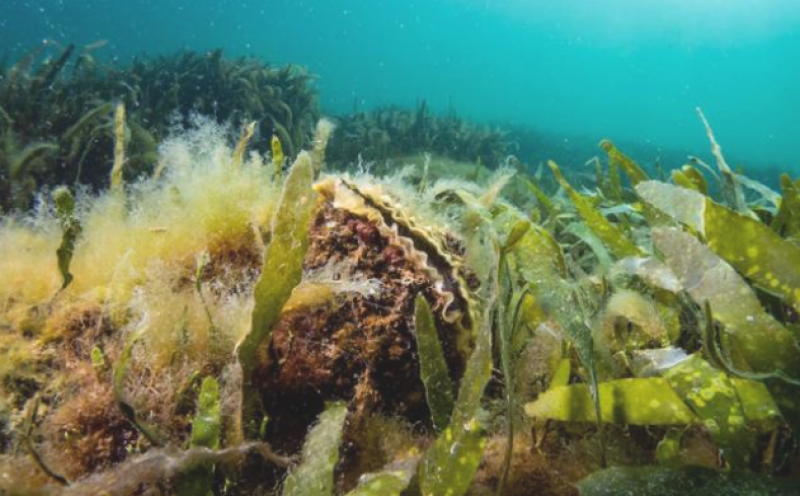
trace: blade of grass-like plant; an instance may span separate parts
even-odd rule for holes
[[[710,304],[715,319],[725,325],[724,336],[739,368],[761,373],[783,372],[790,377],[800,376],[800,357],[793,333],[763,309],[756,295],[742,277],[729,265],[693,236],[675,228],[653,229],[654,246],[663,254],[665,261],[673,271],[686,291],[698,305]],[[706,345],[714,345],[710,340]]]
[[[113,191],[120,191],[123,186],[123,169],[126,161],[125,152],[125,130],[126,126],[125,119],[125,107],[122,102],[116,105],[114,121],[114,159],[110,179],[110,186]]]
[[[604,150],[608,156],[609,162],[614,163],[621,167],[626,174],[632,186],[636,186],[639,182],[644,181],[649,179],[647,175],[641,167],[632,159],[623,153],[608,139],[605,139],[600,142],[600,148]]]
[[[649,378],[645,379],[622,379],[601,383],[598,388],[603,422],[625,425],[686,425],[698,421],[696,416],[663,378]],[[525,406],[526,414],[532,417],[568,422],[596,422],[596,412],[594,399],[586,383],[553,387]]]
[[[420,374],[425,387],[426,395],[434,426],[440,432],[448,426],[453,409],[452,383],[448,373],[447,363],[444,358],[432,311],[427,301],[422,294],[418,294],[415,301],[415,333],[419,356]]]
[[[420,458],[419,454],[411,454],[383,468],[380,472],[365,474],[360,477],[358,486],[346,494],[346,496],[399,496],[407,489],[413,478]]]
[[[664,376],[672,388],[694,412],[707,429],[724,454],[726,460],[733,469],[743,469],[748,466],[750,454],[755,446],[754,435],[746,424],[744,410],[731,380],[723,373],[715,369],[699,357],[695,356],[666,371]]]
[[[194,418],[190,443],[192,448],[201,447],[217,450],[220,445],[221,422],[220,413],[220,394],[218,382],[212,377],[207,377],[203,380],[198,400],[197,412]],[[179,496],[207,496],[213,483],[214,475],[214,464],[203,464],[195,467],[180,477],[177,491]]]
[[[271,241],[265,252],[262,271],[254,291],[255,304],[252,315],[251,329],[237,345],[236,352],[243,371],[244,419],[245,429],[252,433],[258,426],[255,409],[257,398],[251,380],[258,348],[270,339],[273,327],[279,318],[281,310],[302,277],[302,265],[308,246],[308,225],[316,205],[313,188],[314,168],[309,154],[301,152],[289,171],[278,207],[272,222]]]
[[[482,458],[485,445],[483,430],[476,418],[484,392],[492,373],[492,332],[498,288],[498,263],[499,249],[494,231],[484,217],[477,212],[468,212],[466,221],[474,227],[473,234],[468,243],[468,258],[481,276],[481,289],[479,293],[482,299],[480,315],[476,336],[476,344],[467,364],[449,427],[442,433],[424,455],[419,468],[420,486],[423,496],[441,495],[462,496],[467,492]]]
[[[576,209],[586,224],[617,258],[642,255],[641,251],[625,234],[618,226],[610,222],[584,197],[575,190],[567,181],[562,174],[559,168],[554,162],[550,161],[549,165],[561,187],[565,190]]]
[[[289,474],[284,484],[282,496],[332,496],[334,489],[334,470],[339,458],[339,453],[347,411],[346,404],[338,402],[328,405],[316,424],[309,433],[304,444],[301,463],[293,470]]]

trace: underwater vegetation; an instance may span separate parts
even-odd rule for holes
[[[590,184],[552,162],[532,174],[518,160],[504,159],[510,150],[503,133],[475,128],[455,117],[432,117],[424,104],[414,112],[386,109],[342,119],[339,129],[318,115],[306,76],[245,60],[227,61],[218,52],[141,60],[126,69],[107,68],[68,47],[55,60],[7,68],[4,135],[22,144],[3,160],[19,166],[21,176],[4,180],[3,200],[20,207],[0,222],[0,493],[12,495],[352,495],[675,495],[800,494],[800,318],[800,182],[784,174],[779,192],[730,168],[702,112],[714,166],[696,158],[658,179],[608,139],[599,144]],[[51,176],[74,145],[101,190],[75,187],[74,162],[70,174]],[[81,121],[92,101],[101,107],[93,125],[70,135],[70,127],[46,127],[31,116],[52,115]],[[402,156],[405,167],[371,172],[343,166],[361,155],[368,161]],[[34,209],[23,210],[23,175],[30,195],[43,184],[60,186],[40,192]],[[133,128],[147,123],[156,146],[143,149]],[[141,75],[128,95],[114,98],[123,75]],[[218,91],[230,97],[211,112],[202,96]],[[172,96],[153,85],[181,73]],[[180,97],[193,77],[212,87]],[[274,131],[258,147],[255,120]],[[76,83],[71,73],[95,92],[67,88]],[[103,138],[85,152],[96,126]],[[258,103],[250,100],[249,83],[258,84]],[[158,166],[147,175],[137,172],[142,163]],[[30,100],[43,84],[53,93]]]
[[[512,145],[503,130],[486,126],[480,126],[460,117],[452,110],[444,115],[433,114],[426,102],[422,100],[414,110],[393,106],[367,111],[357,111],[337,118],[338,131],[332,139],[328,157],[332,165],[350,165],[358,162],[359,158],[366,162],[382,162],[393,159],[426,153],[463,162],[478,163],[492,168],[503,162],[512,151]]]
[[[310,84],[311,76],[296,66],[274,67],[254,59],[225,57],[220,49],[206,53],[186,52],[152,58],[138,57],[125,66],[107,62],[97,56],[105,44],[101,42],[82,47],[64,46],[48,40],[14,63],[0,62],[0,209],[28,209],[37,190],[45,186],[79,183],[100,187],[107,185],[107,168],[112,159],[115,104],[124,102],[128,114],[125,122],[129,159],[125,171],[128,180],[156,170],[159,164],[157,148],[174,126],[186,126],[195,114],[210,116],[235,128],[258,121],[262,137],[251,145],[265,151],[273,134],[279,138],[287,155],[292,157],[307,144],[318,117],[316,92]]]

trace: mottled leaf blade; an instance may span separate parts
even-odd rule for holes
[[[451,424],[426,453],[420,468],[420,486],[423,496],[449,495],[454,496],[462,496],[467,492],[482,458],[485,447],[485,440],[483,430],[477,420],[473,418],[464,424]]]
[[[709,248],[726,261],[739,272],[764,290],[781,296],[796,309],[800,309],[800,248],[784,240],[769,227],[750,217],[719,205],[697,192],[655,181],[646,181],[637,186],[636,191],[644,200],[692,229],[704,237]]]
[[[623,379],[602,383],[598,387],[602,422],[624,425],[686,425],[696,421],[696,417],[663,378],[648,378],[646,379]],[[568,422],[596,423],[595,405],[588,386],[584,384],[554,387],[539,396],[535,401],[524,406],[526,413],[532,417]]]
[[[733,383],[723,372],[715,369],[696,355],[689,359],[666,371],[664,376],[672,388],[693,410],[723,452],[728,463],[735,469],[742,469],[747,467],[750,455],[755,445],[754,435],[746,424],[746,417]]]
[[[705,236],[709,247],[749,279],[764,290],[783,296],[796,309],[800,309],[800,248],[784,240],[767,226],[751,218],[738,213],[707,200],[705,219]]]
[[[766,373],[780,370],[791,376],[800,375],[800,353],[797,348],[794,335],[763,309],[758,299],[745,280],[738,275],[734,269],[693,236],[676,228],[660,228],[653,230],[654,245],[663,255],[666,262],[685,289],[698,305],[710,304],[714,318],[726,326],[723,335],[727,341],[734,364],[743,369]]]
[[[198,398],[197,412],[192,423],[192,433],[190,443],[192,447],[202,447],[217,450],[220,446],[221,421],[220,408],[220,392],[218,382],[212,377],[207,377],[203,380]],[[214,464],[201,464],[181,475],[178,484],[177,491],[179,496],[207,496],[211,489],[214,477]]]

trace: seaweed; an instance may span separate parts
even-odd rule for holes
[[[656,455],[659,465],[674,466],[678,466],[681,464],[680,451],[681,440],[687,429],[682,428],[670,428],[656,447]]]
[[[391,106],[366,112],[358,112],[338,117],[340,132],[333,138],[328,156],[332,164],[349,165],[359,156],[364,160],[381,162],[400,157],[426,152],[457,160],[494,166],[500,164],[510,151],[511,145],[503,131],[486,126],[475,125],[452,113],[440,116],[432,115],[426,101],[421,101],[414,110]]]
[[[123,168],[126,162],[125,153],[125,132],[126,128],[125,117],[125,108],[124,104],[120,103],[116,107],[114,117],[114,158],[111,172],[110,183],[110,188],[117,191],[121,189],[123,185]]]
[[[417,468],[419,461],[419,455],[414,449],[412,452],[391,463],[378,472],[365,474],[361,476],[357,487],[347,493],[346,496],[399,496],[404,493],[411,483]]]
[[[634,378],[599,383],[598,392],[601,418],[603,422],[625,425],[686,425],[695,421],[696,416],[663,378]],[[580,422],[593,423],[597,421],[595,402],[587,384],[552,387],[524,408],[529,416],[567,422]]]
[[[746,203],[743,191],[736,175],[727,163],[722,153],[722,149],[716,140],[713,131],[701,109],[697,106],[696,110],[701,120],[712,148],[712,153],[715,157],[717,166],[719,170],[719,180],[722,199],[724,204],[740,214],[751,216],[753,215]]]
[[[782,192],[780,206],[770,226],[777,234],[786,239],[797,240],[800,236],[800,193],[797,186],[787,174],[781,174],[781,188]]]
[[[28,169],[29,165],[44,155],[53,153],[58,150],[57,146],[50,143],[43,142],[30,144],[18,153],[10,157],[8,169],[8,175],[12,178],[17,178]]]
[[[193,420],[190,446],[194,448],[201,447],[216,450],[220,447],[221,420],[220,415],[220,395],[218,382],[212,377],[206,377],[202,383],[198,399],[197,412]],[[214,464],[209,466],[200,465],[181,475],[176,493],[180,496],[206,496],[211,488],[214,477]]]
[[[528,188],[535,196],[540,207],[548,217],[551,217],[558,213],[558,209],[556,205],[541,189],[537,184],[532,181],[525,181],[525,184]]]
[[[274,176],[277,180],[281,178],[285,161],[286,160],[281,142],[277,135],[273,134],[271,140],[271,150],[272,156],[271,160],[274,171]]]
[[[237,167],[241,166],[244,160],[244,155],[248,144],[254,135],[257,122],[253,121],[244,127],[239,140],[234,151],[232,162],[232,167]]]
[[[498,263],[500,272],[499,276],[501,289],[497,304],[496,341],[499,352],[501,369],[503,375],[506,425],[507,445],[503,467],[498,484],[498,492],[502,493],[511,470],[516,426],[516,380],[513,364],[514,357],[513,344],[520,325],[523,308],[532,290],[529,284],[522,288],[515,288],[511,266],[507,261],[507,256],[522,240],[531,228],[531,224],[525,220],[518,220],[509,230],[501,248]]]
[[[26,449],[37,465],[45,474],[60,485],[65,486],[69,485],[70,481],[63,475],[59,473],[49,465],[35,447],[33,441],[33,431],[37,418],[40,402],[39,397],[35,397],[30,403],[29,408],[29,412],[25,423],[23,436]]]
[[[683,287],[698,305],[710,304],[714,318],[725,325],[724,337],[737,364],[741,369],[764,373],[779,371],[796,376],[800,373],[800,360],[794,335],[763,309],[756,295],[741,276],[729,265],[691,235],[674,228],[661,228],[653,231],[653,237],[656,248],[660,251]]]
[[[476,342],[462,378],[450,424],[423,456],[419,470],[420,488],[423,495],[446,494],[461,496],[467,492],[482,458],[485,445],[483,429],[477,417],[486,386],[491,378],[492,368],[492,332],[494,319],[493,315],[498,291],[497,273],[499,250],[494,232],[480,212],[473,208],[468,211],[465,222],[473,227],[474,231],[467,245],[467,262],[471,262],[482,282],[481,291],[483,299],[476,329]]]
[[[322,118],[317,123],[314,134],[313,145],[311,153],[315,171],[315,177],[319,175],[323,169],[328,144],[333,134],[335,127],[333,123],[328,119]]]
[[[639,183],[636,192],[647,202],[704,237],[709,248],[738,271],[764,290],[781,296],[796,309],[800,308],[800,248],[784,240],[769,227],[752,218],[720,205],[697,192],[654,181]],[[729,226],[738,226],[734,230]]]
[[[566,191],[573,204],[587,225],[595,234],[611,251],[618,258],[641,255],[641,251],[625,234],[620,228],[610,222],[584,197],[571,187],[562,174],[559,168],[554,162],[550,161],[549,165],[561,187]]]
[[[704,331],[702,336],[704,349],[715,367],[726,372],[729,376],[744,378],[753,381],[766,381],[773,379],[795,386],[800,386],[800,379],[791,377],[781,370],[777,370],[769,372],[756,372],[744,370],[736,366],[729,350],[725,349],[721,339],[721,330],[714,319],[714,314],[708,300],[706,300],[704,313],[706,317],[706,321],[703,329]]]
[[[124,175],[131,178],[156,167],[156,147],[176,125],[190,125],[198,113],[234,126],[258,120],[270,132],[280,134],[289,155],[293,155],[310,141],[319,112],[310,76],[295,66],[276,68],[257,60],[244,58],[228,59],[219,51],[204,53],[187,52],[150,58],[137,57],[131,64],[123,66],[93,59],[90,53],[103,47],[103,43],[88,45],[79,50],[72,45],[63,49],[54,60],[38,61],[42,53],[53,49],[53,43],[43,43],[12,66],[0,69],[0,141],[16,140],[16,149],[0,149],[0,163],[14,164],[15,175],[0,180],[0,189],[14,192],[0,197],[0,207],[25,210],[30,204],[37,188],[80,181],[98,188],[107,184],[105,164],[113,160],[114,125],[113,120],[114,100],[123,103],[129,111],[126,134],[130,156]],[[269,148],[269,143],[259,142],[256,146],[263,151]],[[18,150],[29,148],[27,153],[18,155]],[[73,61],[72,71],[64,70]],[[22,188],[31,181],[32,187]]]
[[[702,422],[724,454],[726,462],[734,469],[746,469],[749,464],[749,457],[755,445],[754,433],[746,425],[747,419],[733,383],[724,373],[715,369],[703,360],[695,356],[666,371],[664,376],[674,391],[679,394]]]
[[[308,245],[308,225],[316,205],[313,187],[314,167],[311,155],[302,151],[289,170],[279,204],[272,222],[270,243],[264,254],[261,275],[254,289],[255,304],[250,332],[237,343],[236,353],[243,370],[245,398],[246,429],[253,430],[259,422],[252,417],[256,395],[252,377],[258,348],[270,339],[272,329],[278,319],[282,308],[301,279],[302,273],[302,264]]]
[[[694,356],[664,372],[665,377],[625,378],[599,383],[603,422],[623,425],[666,426],[679,426],[719,419],[718,413],[700,410],[695,413],[695,408],[706,408],[706,397],[714,398],[720,391],[723,397],[720,401],[730,401],[731,415],[739,414],[734,420],[738,427],[748,423],[752,425],[774,426],[780,418],[779,409],[768,391],[759,382],[743,379],[729,378],[713,368],[700,358]],[[549,389],[524,408],[528,416],[566,422],[596,423],[596,413],[592,396],[586,384],[565,385],[562,381],[554,381]],[[698,397],[704,388],[716,388],[712,395],[708,390]]]
[[[671,177],[674,183],[682,187],[695,190],[705,195],[708,194],[708,185],[703,175],[698,169],[691,165],[688,164],[679,169],[672,170]]]
[[[605,151],[608,156],[609,162],[614,164],[622,169],[627,176],[632,186],[636,186],[640,182],[648,180],[649,178],[642,168],[634,161],[629,157],[623,153],[608,139],[605,139],[600,142],[600,148]],[[618,185],[613,186],[614,191],[619,191]],[[612,184],[619,181],[616,179],[612,179]]]
[[[118,362],[115,366],[113,372],[113,390],[114,398],[120,410],[125,417],[149,442],[155,446],[163,446],[164,442],[161,435],[148,423],[141,419],[125,391],[125,384],[130,366],[133,359],[133,347],[142,339],[143,331],[140,330],[135,332],[128,340],[120,355]]]
[[[453,410],[452,384],[442,350],[432,311],[426,299],[421,295],[417,295],[415,302],[415,333],[420,365],[420,375],[423,381],[434,427],[440,431],[446,428]]]
[[[220,431],[221,427],[220,410],[220,394],[218,382],[212,377],[207,377],[203,379],[198,399],[197,413],[192,424],[191,445],[195,447],[204,447],[212,449],[218,449],[220,445]]]
[[[334,469],[339,459],[339,452],[348,408],[342,403],[333,403],[328,405],[316,424],[310,431],[304,444],[301,462],[295,469],[291,470],[284,483],[282,496],[332,496],[334,489]]]
[[[81,232],[81,225],[75,213],[75,200],[68,188],[64,187],[60,187],[54,191],[53,198],[56,211],[62,231],[62,240],[57,252],[58,267],[62,277],[62,281],[61,290],[66,289],[72,281],[74,277],[70,270],[70,265],[74,252],[76,242]]]

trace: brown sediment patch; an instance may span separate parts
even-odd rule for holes
[[[502,494],[506,496],[577,496],[578,492],[574,484],[584,473],[585,468],[572,465],[569,461],[562,457],[549,458],[543,454],[536,452],[530,440],[518,437],[514,444],[511,469]],[[470,495],[474,496],[495,495],[500,476],[503,471],[507,442],[506,437],[496,436],[488,441],[483,461],[477,473]]]
[[[44,336],[48,347],[53,346],[59,348],[56,354],[62,367],[68,369],[73,366],[75,362],[89,362],[92,348],[98,347],[107,354],[112,350],[106,348],[116,348],[115,327],[110,316],[105,310],[102,305],[96,302],[79,302],[71,303],[58,307],[45,324]]]
[[[81,383],[55,410],[45,421],[43,432],[48,442],[43,454],[56,471],[61,471],[72,479],[99,471],[115,465],[128,457],[129,450],[133,451],[139,438],[138,432],[121,413],[115,400],[110,385],[101,383],[94,378],[92,370],[83,370]]]

